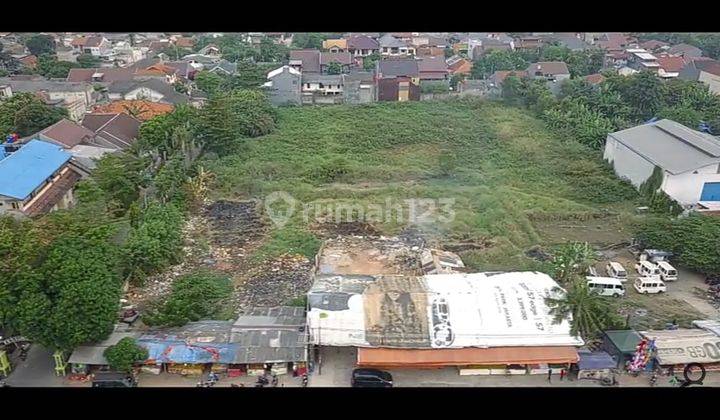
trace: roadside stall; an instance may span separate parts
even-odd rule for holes
[[[105,370],[109,369],[104,353],[108,348],[116,344],[123,338],[137,338],[138,333],[127,331],[125,326],[116,326],[116,330],[105,340],[99,343],[76,347],[67,361],[70,365],[71,369],[71,374],[70,379],[83,381],[88,379],[88,375],[96,371]]]
[[[601,351],[597,352],[592,352],[587,350],[578,352],[580,358],[577,364],[577,376],[578,380],[584,379],[595,380],[600,380],[612,377],[613,371],[617,366],[616,361],[606,352]]]
[[[681,372],[685,366],[691,363],[697,363],[702,364],[706,371],[720,371],[720,340],[716,334],[702,329],[678,329],[676,330],[653,330],[639,332],[642,336],[649,340],[653,340],[656,348],[654,359],[661,368]]]
[[[629,330],[619,330],[605,331],[603,334],[603,350],[609,354],[616,362],[616,367],[621,368],[625,366],[626,362],[631,362],[635,354],[638,346],[642,339],[642,338],[636,331],[628,329]]]

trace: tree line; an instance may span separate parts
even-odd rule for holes
[[[50,348],[68,351],[81,344],[105,339],[111,332],[118,316],[122,286],[127,280],[139,285],[149,276],[162,271],[182,258],[182,228],[186,213],[201,203],[208,189],[209,175],[192,158],[205,151],[222,154],[249,138],[265,134],[274,129],[275,114],[263,94],[257,91],[237,90],[211,99],[203,110],[180,105],[171,113],[154,118],[142,124],[138,141],[127,151],[106,156],[100,159],[92,176],[80,182],[76,188],[77,204],[73,209],[56,211],[34,220],[17,220],[8,216],[0,217],[0,250],[6,257],[0,261],[0,326],[10,334],[20,334]],[[195,308],[186,316],[168,314],[160,308],[150,317],[161,324],[166,320],[193,319],[199,314],[213,313]],[[216,296],[227,289],[207,286],[205,290]]]

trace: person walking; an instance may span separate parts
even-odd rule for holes
[[[560,381],[563,381],[565,374],[566,374],[565,369],[561,369],[560,374]]]
[[[548,373],[548,382],[551,383],[552,370],[553,369],[549,368]]]

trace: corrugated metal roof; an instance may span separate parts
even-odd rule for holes
[[[102,342],[92,345],[80,346],[75,349],[68,360],[69,363],[77,364],[98,365],[105,365],[108,363],[104,356],[104,352],[107,348],[116,344],[122,339],[127,337],[136,338],[138,337],[139,333],[135,332],[120,332],[116,331],[111,334],[110,337]]]
[[[720,337],[720,321],[716,320],[697,320],[693,321],[693,325],[701,329],[711,332]]]
[[[32,140],[15,153],[0,161],[0,195],[6,196],[18,199],[24,199],[54,173],[60,169],[73,155],[63,151],[61,147],[50,143],[38,140]]]
[[[639,333],[650,340],[655,340],[655,345],[657,349],[656,358],[659,364],[664,366],[669,365],[696,363],[718,363],[720,361],[717,357],[720,353],[720,346],[718,346],[718,336],[714,333],[699,329],[680,329],[676,330],[658,330],[642,331]]]
[[[641,339],[640,335],[635,330],[614,330],[612,331],[605,331],[606,336],[619,351],[625,353],[634,352]]]
[[[671,120],[665,119],[608,134],[613,138],[654,164],[673,174],[682,173],[710,165],[720,163],[720,143],[717,138],[689,128]]]

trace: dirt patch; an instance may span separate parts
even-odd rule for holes
[[[324,222],[325,223],[320,222],[311,226],[311,230],[322,237],[328,238],[342,236],[379,236],[380,232],[373,226],[367,223],[361,222],[344,222],[340,223]]]
[[[608,217],[606,218],[595,218],[584,221],[534,221],[533,225],[539,234],[547,244],[557,244],[576,241],[579,242],[587,242],[601,248],[627,241],[633,234],[624,223],[615,217]]]
[[[317,271],[322,274],[344,274],[348,275],[355,274],[373,275],[386,274],[418,274],[420,267],[420,252],[422,248],[416,245],[412,246],[397,237],[367,236],[340,236],[326,240],[321,249]]]

